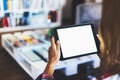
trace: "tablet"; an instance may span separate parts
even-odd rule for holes
[[[53,35],[55,39],[55,41],[58,40],[60,41],[60,46],[61,44],[60,48],[61,52],[60,60],[71,59],[69,58],[74,58],[78,57],[92,54],[100,52],[99,51],[99,47],[98,42],[95,31],[94,32],[94,28],[93,24],[86,24],[82,25],[73,25],[69,26],[59,27],[53,29]]]

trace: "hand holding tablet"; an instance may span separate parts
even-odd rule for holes
[[[96,35],[94,30],[94,26],[91,24],[85,24],[83,25],[75,25],[71,26],[59,27],[53,29],[53,35],[55,39],[55,40],[59,40],[60,42],[61,48],[60,46],[61,53],[60,60],[62,60],[78,57],[88,55],[96,53],[100,52],[99,51],[98,43]]]

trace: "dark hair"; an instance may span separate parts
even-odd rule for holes
[[[116,66],[120,66],[120,57],[119,59],[120,55],[120,35],[119,37],[120,33],[120,8],[119,10],[120,6],[120,0],[103,0],[102,7],[102,16],[99,29],[98,30],[99,35],[101,36],[103,41],[102,41],[101,56],[100,54],[101,60],[101,67],[105,67],[103,68],[109,71],[119,71],[120,71],[120,69],[118,70],[116,67]]]

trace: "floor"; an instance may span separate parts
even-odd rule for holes
[[[8,54],[4,49],[5,48],[0,47],[0,80],[32,80],[32,78],[18,65],[13,58],[9,55]]]

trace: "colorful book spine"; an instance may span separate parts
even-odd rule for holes
[[[3,0],[4,11],[5,10],[7,10],[7,0]]]

